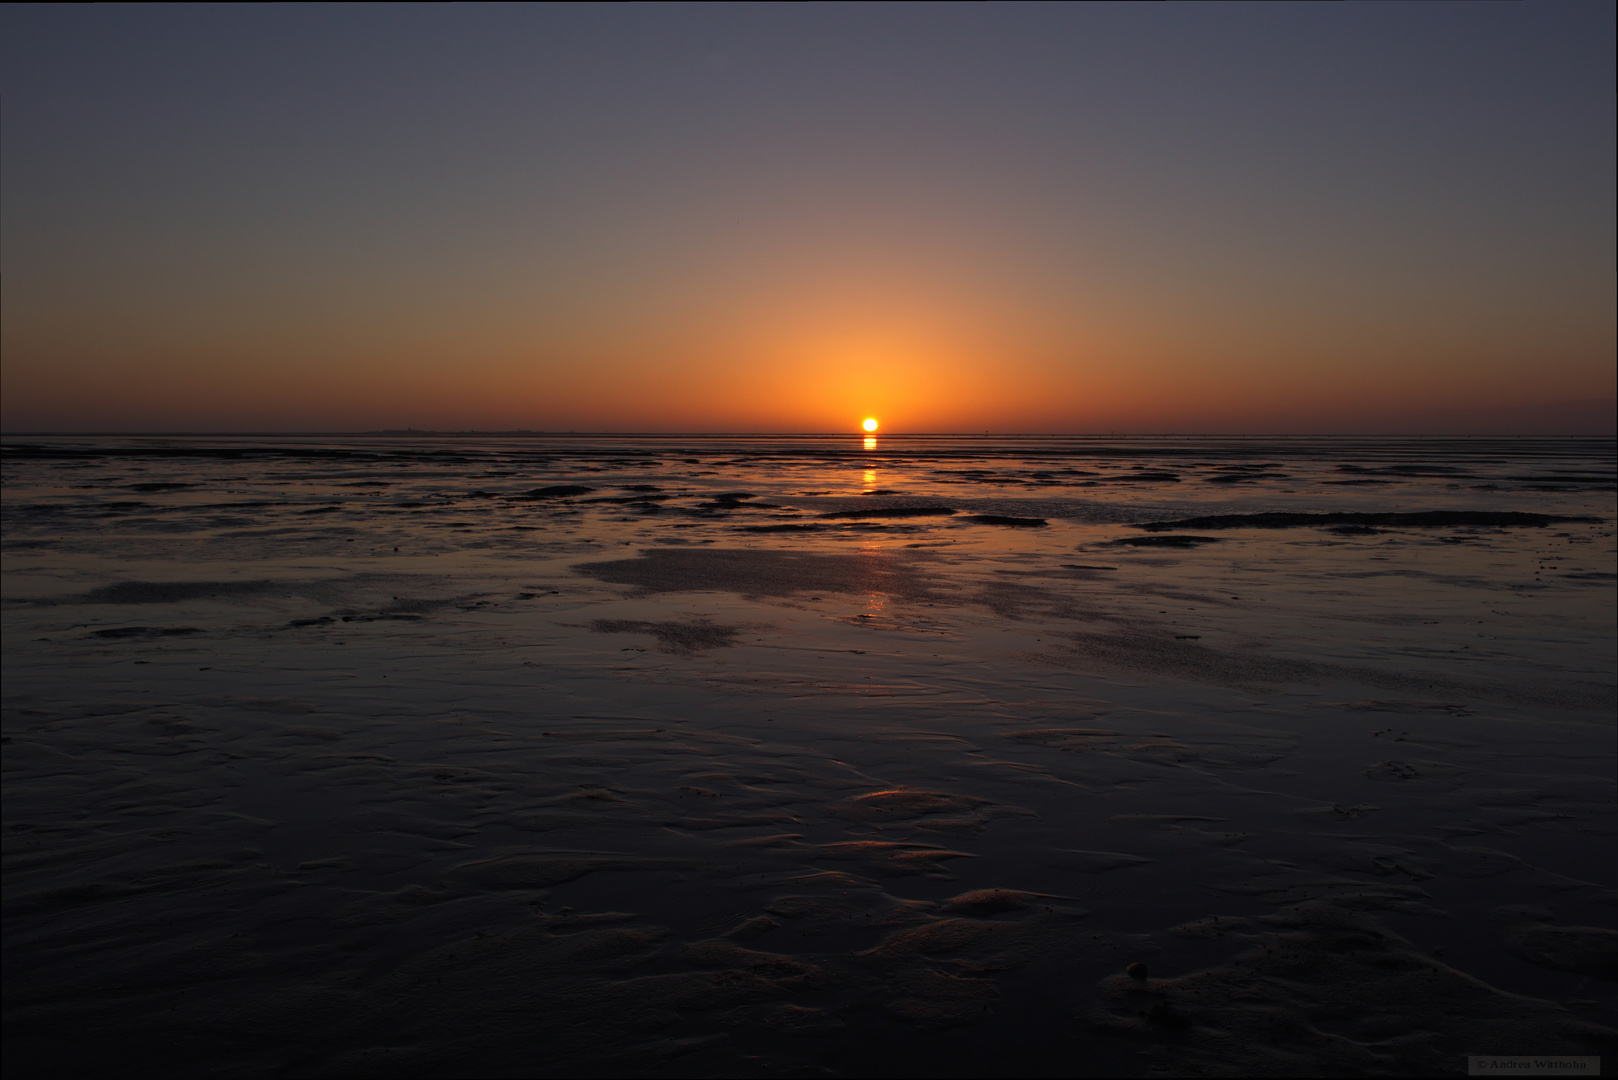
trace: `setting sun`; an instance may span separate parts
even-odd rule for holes
[[[879,426],[877,420],[873,418],[868,418],[863,421],[862,427],[867,432],[875,432]]]

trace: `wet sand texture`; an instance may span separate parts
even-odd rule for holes
[[[730,591],[747,596],[782,597],[810,591],[858,595],[877,594],[914,600],[932,597],[934,589],[920,568],[921,557],[905,552],[870,551],[850,554],[742,549],[703,550],[653,549],[638,558],[578,564],[577,571],[602,582],[633,586],[643,593]]]
[[[3,457],[4,1066],[10,1076],[867,1076],[1464,1075],[1466,1054],[1618,1054],[1618,871],[1613,867],[1616,547],[1612,440],[914,439],[627,439],[444,438],[7,440]]]

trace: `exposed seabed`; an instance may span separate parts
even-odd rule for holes
[[[1464,1072],[1466,1054],[1614,1054],[1614,448],[1611,440],[941,440],[549,439],[54,439],[7,439],[4,461],[5,1064],[20,1074],[383,1076],[770,1075],[1443,1075]]]

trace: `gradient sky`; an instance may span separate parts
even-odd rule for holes
[[[389,7],[6,7],[0,11],[4,272],[0,414],[5,430],[349,430],[385,427],[709,431],[849,431],[867,414],[894,431],[1610,431],[1615,382],[1614,7],[1591,3]]]

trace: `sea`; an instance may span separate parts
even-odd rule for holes
[[[19,1076],[1046,1076],[1455,1074],[1472,1054],[1618,1054],[1618,863],[1614,855],[1618,703],[1618,449],[1611,438],[574,435],[396,432],[352,435],[6,436],[0,443],[4,808],[4,1063]]]

